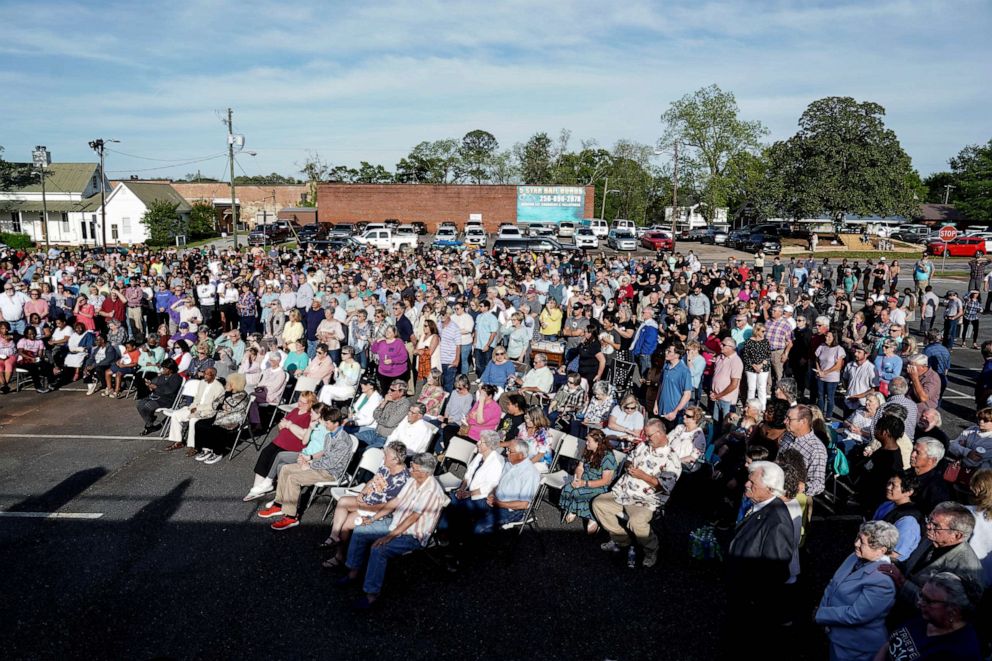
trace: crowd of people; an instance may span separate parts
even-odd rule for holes
[[[851,508],[865,516],[851,555],[834,576],[814,617],[828,632],[833,658],[979,658],[979,636],[971,620],[992,577],[992,342],[985,342],[975,387],[976,425],[957,435],[942,429],[941,408],[953,355],[971,330],[974,348],[989,277],[984,260],[972,260],[970,295],[935,294],[931,260],[924,254],[905,275],[897,261],[757,256],[705,264],[692,251],[654,256],[514,254],[421,247],[401,258],[371,249],[333,253],[293,250],[140,250],[83,255],[60,251],[6,254],[0,267],[0,388],[5,394],[23,373],[42,395],[80,380],[88,396],[135,397],[145,436],[167,427],[167,446],[209,465],[217,464],[246,425],[265,438],[271,424],[276,436],[259,451],[245,501],[259,501],[274,531],[296,527],[310,487],[346,483],[364,457],[363,487],[337,498],[324,566],[344,568],[340,584],[362,583],[361,608],[371,607],[382,590],[387,560],[443,538],[454,568],[471,556],[478,540],[525,521],[543,487],[554,487],[566,525],[579,520],[589,535],[609,534],[601,549],[622,556],[631,567],[656,565],[659,543],[653,524],[680,490],[731,540],[725,551],[731,612],[764,612],[770,627],[786,627],[797,616],[789,602],[801,574],[814,497],[825,506]],[[466,468],[443,487],[445,455],[465,442],[474,446]],[[581,441],[575,457],[557,456],[565,434]]]

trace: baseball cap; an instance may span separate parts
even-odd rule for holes
[[[787,305],[783,307],[783,311],[787,313],[793,313],[795,308],[791,305]]]

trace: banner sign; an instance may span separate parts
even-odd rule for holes
[[[524,223],[540,222],[545,223],[557,223],[563,221],[582,222],[585,205],[585,188],[578,186],[517,186],[517,223]]]

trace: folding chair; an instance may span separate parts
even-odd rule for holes
[[[314,484],[307,503],[305,510],[309,510],[313,502],[322,490],[337,486],[342,486],[350,484],[354,476],[350,476],[346,474],[342,480],[330,480],[318,482]],[[351,459],[357,450],[359,445],[358,439],[349,434],[351,442],[351,448],[348,461],[346,465],[350,464]],[[325,511],[325,518],[329,509]]]
[[[359,463],[351,477],[348,486],[338,486],[332,487],[330,491],[331,497],[322,519],[326,519],[332,505],[343,497],[349,495],[358,495],[364,487],[366,483],[356,484],[357,477],[363,470],[375,474],[384,463],[384,458],[385,454],[383,450],[378,448],[370,447],[363,453]]]
[[[569,474],[564,470],[554,470],[558,464],[561,457],[565,457],[576,460],[580,459],[585,448],[585,441],[574,436],[569,435],[565,435],[555,455],[550,472],[544,475],[541,480],[542,486],[546,494],[548,488],[562,491]]]
[[[138,374],[132,373],[130,374],[124,374],[122,378],[122,386],[126,386],[124,389],[124,395],[123,399],[129,399],[133,394],[137,399],[136,379]]]
[[[287,413],[293,410],[300,393],[308,391],[315,391],[320,383],[320,379],[313,377],[304,377],[300,376],[297,380],[291,393],[288,403],[272,407],[273,410],[268,427],[266,429],[266,437],[274,425],[277,416],[279,412]]]
[[[230,452],[228,456],[229,461],[234,459],[235,451],[241,439],[243,433],[247,429],[250,439],[250,444],[255,447],[257,453],[261,450],[264,437],[258,439],[254,434],[250,420],[250,415],[252,407],[255,403],[256,399],[254,394],[250,394],[248,406],[240,423]]]
[[[26,375],[29,372],[25,369],[20,367],[15,367],[15,386],[14,391],[15,393],[20,391],[22,382],[22,374]]]
[[[185,382],[180,392],[178,394],[170,410],[178,410],[183,404],[184,399],[188,397],[191,402],[195,397],[201,381],[196,379],[192,379]],[[168,434],[169,428],[173,422],[171,417],[167,416],[168,420],[167,424],[164,424],[160,435],[164,439]]]
[[[459,462],[463,464],[467,467],[477,452],[477,447],[475,443],[456,436],[452,438],[446,451],[445,456],[445,460],[450,460]],[[457,488],[461,484],[462,478],[449,471],[438,476],[438,480],[444,490],[447,492]]]
[[[633,378],[636,367],[636,363],[615,359],[613,362],[613,368],[610,380],[617,394],[616,396],[618,401],[622,399],[630,388],[633,382]]]

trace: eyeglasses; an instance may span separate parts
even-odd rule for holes
[[[392,387],[388,390],[392,391],[401,392],[405,392],[407,388],[403,387]]]
[[[506,354],[506,352],[496,352],[494,355],[498,357],[499,356],[505,356]]]
[[[623,408],[626,411],[635,411],[637,410],[637,406],[627,406]]]
[[[932,599],[928,597],[921,593],[917,597],[917,603],[921,605],[926,605],[928,606],[940,604],[945,604],[949,603],[945,600]]]
[[[942,527],[938,527],[937,521],[934,521],[932,517],[926,517],[925,522],[928,529],[935,531],[946,531],[959,532],[953,528]]]

